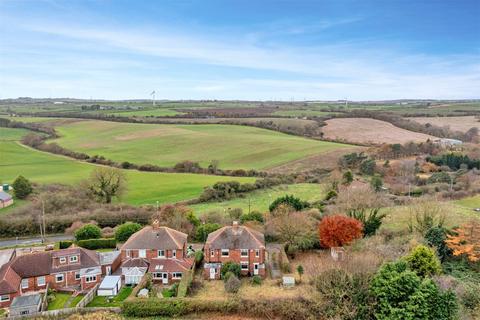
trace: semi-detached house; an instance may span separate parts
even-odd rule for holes
[[[171,228],[155,225],[145,227],[131,236],[124,244],[121,248],[122,270],[122,275],[126,284],[135,284],[139,282],[145,273],[150,273],[154,281],[164,284],[169,284],[173,282],[180,281],[182,277],[193,265],[194,259],[187,257],[187,234],[178,231]]]
[[[0,269],[0,307],[8,307],[14,298],[30,292],[44,291],[47,287],[47,283],[50,288],[60,290],[85,291],[93,287],[101,281],[102,274],[101,253],[81,248],[71,248],[62,250],[39,252],[16,256],[6,263]],[[106,268],[112,269],[112,264]],[[116,262],[112,261],[114,268]]]
[[[204,279],[220,279],[221,275],[220,271],[223,264],[227,262],[233,262],[241,265],[241,274],[251,276],[257,275],[263,277],[266,275],[265,264],[265,240],[263,234],[245,226],[241,226],[235,221],[231,226],[227,226],[209,234],[204,249]]]

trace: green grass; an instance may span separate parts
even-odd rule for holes
[[[480,195],[475,195],[477,196],[469,197],[455,201],[453,202],[456,204],[463,207],[471,209],[480,208]]]
[[[75,297],[71,302],[69,306],[71,308],[76,307],[79,302],[84,298],[84,295],[79,295]]]
[[[160,107],[160,108],[140,110],[129,110],[121,111],[109,110],[104,112],[104,113],[118,116],[131,117],[150,117],[148,116],[158,117],[173,116],[184,113],[182,113],[172,109],[168,109]]]
[[[272,114],[275,115],[282,116],[295,117],[299,117],[318,116],[324,116],[336,114],[335,112],[322,111],[316,110],[311,110],[295,109],[293,110],[286,110],[276,111]]]
[[[64,306],[68,300],[70,298],[71,294],[57,292],[53,295],[55,295],[55,299],[51,302],[48,305],[48,310],[53,310],[62,309],[65,307]]]
[[[109,302],[105,296],[97,296],[86,306],[89,307],[117,307],[121,306],[123,301],[128,298],[128,297],[131,293],[133,289],[132,287],[123,287],[120,291],[117,296],[113,297],[113,299]]]
[[[62,137],[54,141],[65,147],[92,155],[101,155],[116,161],[127,161],[139,164],[149,163],[164,166],[171,166],[183,160],[199,161],[202,166],[207,166],[213,160],[218,160],[221,168],[266,169],[308,156],[340,148],[347,147],[347,145],[308,139],[268,130],[244,126],[226,125],[167,125],[123,123],[100,121],[79,121],[70,124],[60,125],[57,129]]]
[[[251,211],[256,210],[262,212],[268,211],[269,205],[277,198],[286,195],[293,195],[305,201],[311,202],[323,199],[324,195],[322,186],[318,184],[295,184],[293,185],[288,185],[280,186],[264,190],[259,190],[249,193],[243,198],[236,198],[228,201],[203,203],[191,206],[197,214],[201,214],[205,212],[216,210],[225,211],[235,208],[241,208],[244,213],[248,213],[249,203]]]
[[[52,183],[75,184],[82,180],[87,178],[96,165],[76,161],[72,159],[43,152],[26,147],[15,141],[0,141],[0,181],[11,184],[18,175],[23,175],[33,182],[40,183]],[[254,182],[255,178],[238,178],[206,175],[186,174],[143,172],[133,170],[125,170],[128,184],[127,192],[122,200],[128,203],[138,205],[143,204],[167,203],[176,202],[187,199],[191,199],[199,196],[205,186],[211,185],[218,181],[227,181],[236,180],[243,183]],[[0,128],[0,134],[6,129]]]
[[[21,139],[24,136],[29,133],[29,131],[25,129],[3,128],[2,126],[0,129],[0,141],[17,141]]]
[[[57,120],[60,118],[42,117],[12,117],[4,115],[0,115],[0,118],[5,118],[10,120],[13,121],[28,123],[47,122]]]

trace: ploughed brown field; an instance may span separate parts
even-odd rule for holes
[[[446,126],[447,127],[454,131],[458,131],[465,132],[472,128],[472,127],[476,127],[480,129],[480,124],[479,119],[475,118],[475,116],[456,116],[454,117],[414,117],[409,119],[413,120],[422,124],[430,123],[430,124],[442,127]]]
[[[325,138],[341,141],[361,144],[404,143],[412,141],[417,142],[422,142],[431,139],[437,139],[436,137],[403,129],[386,122],[378,120],[366,118],[339,118],[326,121],[327,125],[321,129]]]

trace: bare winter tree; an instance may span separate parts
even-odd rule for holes
[[[106,203],[111,203],[113,197],[121,197],[124,193],[126,189],[126,178],[124,173],[120,170],[115,168],[107,167],[99,167],[93,170],[89,179],[86,183],[86,187],[89,193],[100,201]]]

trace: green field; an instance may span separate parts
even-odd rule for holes
[[[26,147],[15,141],[8,141],[0,140],[0,182],[11,183],[19,175],[23,175],[34,182],[41,183],[59,183],[74,184],[86,178],[95,167],[91,164],[76,161],[65,157],[42,152]],[[218,181],[236,180],[242,182],[254,182],[255,178],[238,178],[190,174],[179,174],[144,172],[132,170],[125,170],[128,181],[128,191],[123,200],[128,203],[135,204],[155,204],[157,200],[161,203],[176,202],[197,197],[202,191],[205,186],[211,185]],[[7,136],[19,139],[22,134],[14,129],[0,128],[0,137]]]
[[[190,206],[194,210],[196,214],[201,214],[205,212],[216,210],[227,211],[228,209],[241,208],[245,214],[247,213],[250,205],[250,209],[262,212],[268,211],[269,205],[277,198],[286,195],[293,195],[305,201],[311,202],[320,200],[324,198],[324,194],[322,185],[316,184],[304,184],[284,185],[264,190],[260,190],[249,193],[245,198],[236,198],[228,201],[207,203],[203,203]]]
[[[109,110],[104,112],[104,113],[118,116],[131,117],[157,117],[174,116],[180,114],[184,114],[172,109],[162,108],[158,108],[152,109],[154,108],[150,109],[131,110],[119,111],[115,111]]]
[[[463,207],[470,209],[480,208],[480,195],[476,195],[478,196],[469,197],[455,201],[453,202],[456,204]],[[480,212],[479,215],[480,217]]]
[[[253,127],[228,125],[168,125],[123,123],[87,120],[61,125],[56,128],[61,136],[56,142],[69,149],[86,153],[90,155],[101,155],[116,161],[127,161],[138,164],[148,163],[163,166],[172,166],[181,161],[188,160],[200,162],[201,166],[208,166],[212,160],[218,160],[221,168],[236,169],[267,169],[308,156],[340,148],[348,147],[348,145],[314,140]]]

